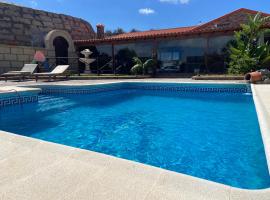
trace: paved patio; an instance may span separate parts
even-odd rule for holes
[[[150,166],[97,153],[25,137],[6,132],[0,131],[0,199],[6,200],[19,199],[43,199],[82,199],[107,200],[111,199],[120,200],[135,199],[142,200],[163,199],[174,200],[178,199],[183,200],[270,200],[270,189],[262,190],[243,190],[177,173]],[[252,88],[255,92],[255,101],[258,106],[258,113],[262,114],[260,119],[262,130],[269,132],[268,126],[270,109],[269,103],[270,97],[270,85],[256,85]],[[92,84],[108,82],[112,82],[112,80],[96,81],[76,81],[58,82],[55,84],[63,84],[69,85]],[[188,79],[163,79],[154,81],[173,82],[194,82]],[[26,84],[10,82],[6,83],[1,82],[1,89],[5,86],[20,86]],[[265,133],[266,141],[269,141],[270,134]],[[35,82],[27,82],[27,85],[35,85]],[[41,84],[54,84],[56,83],[46,83],[42,82]],[[269,144],[265,152],[269,152]],[[143,81],[153,81],[150,78]]]
[[[50,81],[52,82],[44,81],[40,81],[36,82],[33,80],[26,81],[22,82],[16,81],[10,81],[4,82],[6,81],[0,81],[0,87],[5,86],[18,86],[37,85],[81,85],[98,84],[102,83],[119,82],[167,82],[182,83],[184,82],[199,83],[242,83],[245,81],[232,81],[228,80],[222,81],[210,81],[212,80],[206,81],[201,81],[195,80],[188,78],[147,78],[145,79],[114,79],[94,80],[77,80],[57,81]]]

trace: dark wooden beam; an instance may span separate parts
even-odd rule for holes
[[[152,59],[154,60],[156,65],[155,65],[152,73],[154,73],[151,75],[155,76],[156,75],[158,60],[158,41],[156,40],[154,40],[153,43],[152,55]]]
[[[209,37],[206,37],[206,41],[205,56],[205,60],[204,58],[205,62],[206,72],[209,73],[209,62],[208,58],[209,50]]]
[[[113,68],[114,76],[116,74],[116,70],[115,61],[115,50],[113,42],[111,45],[112,55],[112,60]]]

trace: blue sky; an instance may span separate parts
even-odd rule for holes
[[[90,22],[94,28],[96,24],[101,23],[105,25],[107,29],[114,29],[120,27],[127,31],[133,28],[141,30],[169,28],[194,25],[196,25],[201,22],[207,22],[232,11],[243,7],[270,13],[270,0],[9,0],[7,1],[26,6],[58,13],[66,14],[82,18]]]

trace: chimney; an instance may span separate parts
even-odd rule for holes
[[[105,35],[105,26],[102,24],[98,24],[96,25],[97,29],[97,39],[104,39]]]

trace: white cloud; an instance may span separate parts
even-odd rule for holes
[[[35,0],[30,0],[29,2],[31,7],[36,8],[38,5],[37,1]]]
[[[180,3],[183,4],[187,4],[191,1],[189,0],[180,0]]]
[[[180,4],[187,4],[191,1],[189,0],[158,0],[163,3]]]
[[[156,13],[154,12],[156,11],[150,8],[141,8],[141,10],[140,8],[138,12],[143,15],[148,15]]]

